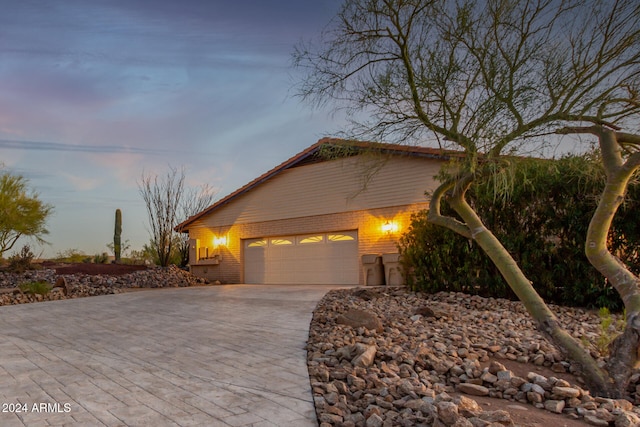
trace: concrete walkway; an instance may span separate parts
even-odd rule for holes
[[[292,426],[317,426],[306,366],[305,344],[313,309],[321,297],[334,286],[284,286],[234,285],[229,286],[165,289],[69,300],[0,307],[0,426]]]

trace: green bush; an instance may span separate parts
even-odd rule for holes
[[[26,282],[19,285],[19,289],[24,293],[28,293],[35,294],[45,295],[49,293],[52,287],[46,282],[42,281],[34,281],[32,282]]]
[[[490,179],[473,184],[469,200],[487,226],[499,239],[516,260],[539,294],[547,301],[557,304],[586,307],[605,307],[617,312],[623,307],[619,295],[589,263],[584,254],[584,244],[589,223],[604,184],[604,173],[598,165],[597,152],[582,156],[572,156],[557,160],[514,159]],[[488,257],[473,242],[447,229],[426,222],[426,211],[413,216],[411,227],[402,237],[399,243],[405,269],[409,272],[409,286],[431,292],[443,290],[460,291],[487,296],[516,298]],[[636,273],[640,272],[640,259],[637,247],[640,240],[640,225],[637,220],[640,186],[634,183],[629,188],[626,202],[620,209],[612,226],[609,244],[612,251]],[[445,206],[442,211],[452,216],[452,210]]]

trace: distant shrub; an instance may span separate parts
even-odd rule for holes
[[[7,271],[14,273],[22,273],[28,270],[36,269],[37,268],[33,263],[35,256],[28,245],[24,245],[19,253],[17,253],[8,258],[8,262]]]
[[[91,257],[82,252],[77,249],[69,249],[64,251],[57,253],[53,261],[64,263],[79,263],[84,262],[87,258],[91,263]]]
[[[107,263],[108,259],[108,254],[105,252],[101,253],[103,254],[96,254],[93,259],[93,262],[97,264],[102,264]]]

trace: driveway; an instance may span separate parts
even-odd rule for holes
[[[324,294],[336,286],[315,286],[229,285],[227,286],[162,289],[88,298],[0,307],[0,426],[11,426],[286,426],[318,426],[315,413],[306,366],[305,344],[313,309]]]

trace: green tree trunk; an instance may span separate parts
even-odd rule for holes
[[[535,290],[531,283],[521,270],[514,259],[495,236],[486,228],[477,214],[465,200],[465,195],[472,181],[472,175],[460,180],[442,184],[433,195],[429,213],[429,220],[434,223],[451,229],[475,241],[489,257],[499,270],[510,287],[522,302],[529,313],[536,322],[539,331],[553,343],[574,362],[579,363],[583,371],[586,384],[594,394],[615,397],[619,397],[620,393],[616,390],[607,372],[599,367],[586,349],[580,343],[561,327],[556,317]],[[450,190],[447,201],[465,223],[458,221],[453,218],[440,215],[440,203]]]
[[[585,253],[590,263],[602,274],[621,296],[626,310],[626,322],[624,331],[611,345],[609,358],[606,367],[614,383],[614,389],[622,396],[628,384],[633,369],[638,366],[638,351],[640,344],[640,279],[635,275],[616,257],[608,249],[608,238],[611,225],[617,211],[624,200],[629,182],[640,166],[640,152],[635,151],[640,143],[640,136],[621,133],[598,126],[587,128],[570,130],[596,134],[599,140],[603,163],[607,177],[606,184],[595,212],[590,222],[585,243]],[[624,145],[632,145],[635,152],[625,160],[623,156]]]

